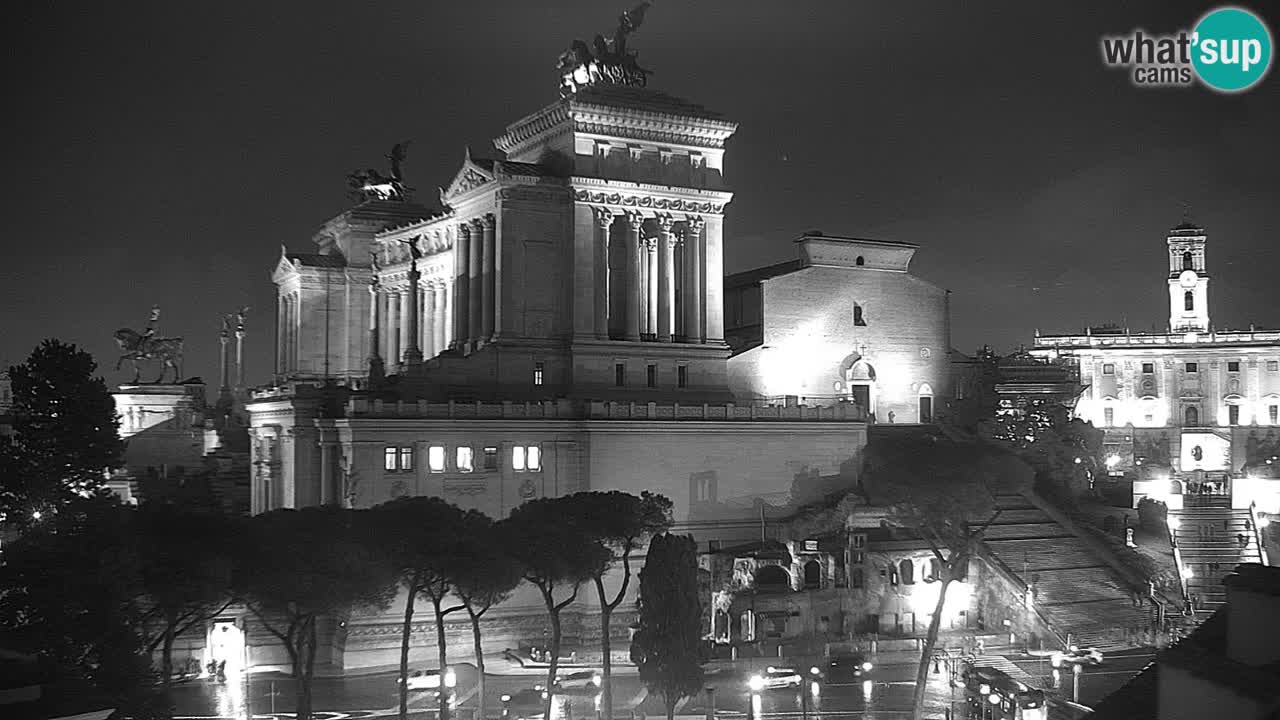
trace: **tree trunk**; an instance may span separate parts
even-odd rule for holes
[[[444,624],[444,614],[441,609],[441,599],[432,595],[432,600],[435,616],[437,636],[439,670],[440,674],[439,713],[440,720],[444,720],[450,717],[449,708],[451,689],[447,687],[446,679],[447,675],[447,655],[446,636]]]
[[[175,632],[176,618],[166,616],[166,625],[163,638],[161,665],[163,691],[167,700],[171,690],[173,670],[172,661],[172,650],[175,639]]]
[[[482,649],[480,625],[480,616],[472,612],[468,606],[467,610],[471,620],[473,635],[474,652],[478,674],[478,694],[476,715],[474,720],[485,720],[485,694],[486,688],[484,659]]]
[[[947,570],[947,579],[942,580],[937,603],[931,619],[917,670],[913,705],[914,709],[913,720],[922,720],[925,715],[924,699],[928,674],[929,665],[937,639],[940,627],[947,590],[952,581],[951,570]]]
[[[299,631],[299,658],[301,666],[298,679],[296,720],[311,720],[312,712],[312,682],[314,670],[316,637],[315,616],[313,615],[304,621]]]
[[[667,715],[667,720],[674,720],[674,710],[679,698],[678,694],[668,693],[664,693],[664,699]]]
[[[554,686],[560,652],[561,634],[560,609],[557,608],[550,590],[543,588],[542,593],[549,613],[552,630],[550,653],[550,658],[547,675],[546,692],[547,696],[544,705],[544,718],[552,718],[552,709],[554,701]]]
[[[407,686],[408,674],[408,663],[413,615],[417,587],[411,581],[408,586],[408,593],[402,629],[402,640],[400,664],[399,711],[400,720],[407,720],[407,704],[408,690]]]
[[[610,633],[612,608],[602,603],[601,610],[601,616],[602,634],[601,638],[602,658],[602,676],[601,703],[605,720],[612,720],[612,704],[613,700],[611,682],[611,642]]]

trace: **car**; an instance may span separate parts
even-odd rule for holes
[[[433,690],[439,696],[442,685],[441,671],[435,669],[430,670],[416,670],[408,678],[406,685],[409,690],[416,690],[420,691]],[[456,673],[453,669],[447,668],[443,678],[443,687],[447,689],[455,688],[457,683]]]
[[[833,656],[829,661],[825,676],[828,683],[850,683],[860,681],[871,672],[874,666],[865,656],[859,653],[850,653]]]
[[[1072,646],[1068,651],[1054,653],[1051,657],[1051,665],[1058,668],[1064,664],[1077,665],[1086,665],[1095,666],[1103,663],[1103,654],[1095,648],[1080,648]]]
[[[501,696],[502,708],[502,718],[512,720],[536,720],[543,717],[545,710],[545,702],[548,696],[547,692],[541,685],[523,689],[511,694],[505,694]]]
[[[762,690],[767,690],[793,688],[799,688],[802,682],[802,675],[796,669],[770,666],[762,673],[758,673],[751,676],[748,681],[748,685],[752,692],[758,692]]]
[[[595,689],[600,687],[602,682],[602,674],[597,670],[590,669],[577,671],[557,676],[555,686],[559,689]]]

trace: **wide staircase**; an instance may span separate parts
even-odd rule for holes
[[[1229,495],[1210,495],[1188,494],[1183,496],[1183,510],[1169,510],[1170,525],[1175,527],[1174,536],[1180,554],[1182,575],[1197,615],[1210,614],[1223,605],[1226,600],[1222,579],[1241,563],[1262,563],[1261,554],[1249,519],[1250,513],[1248,509],[1232,509]]]
[[[997,496],[997,507],[1003,511],[985,533],[984,540],[989,552],[1033,589],[1035,604],[1049,624],[1061,637],[1072,636],[1074,644],[1106,651],[1129,648],[1133,645],[1123,639],[1126,630],[1150,628],[1155,610],[1146,600],[1135,606],[1135,594],[1107,563],[1079,538],[1020,495]]]

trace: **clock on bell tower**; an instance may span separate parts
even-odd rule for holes
[[[1167,237],[1169,253],[1169,327],[1171,332],[1204,332],[1209,330],[1209,320],[1207,290],[1208,280],[1205,263],[1205,251],[1206,237],[1204,229],[1185,221],[1173,229]]]

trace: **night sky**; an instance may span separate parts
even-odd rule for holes
[[[1211,318],[1216,326],[1280,325],[1277,230],[1280,225],[1280,75],[1275,71],[1249,93],[1224,97],[1202,88],[1143,90],[1101,63],[1099,36],[1143,29],[1157,34],[1191,27],[1212,3],[999,3],[657,0],[630,45],[652,71],[651,87],[704,104],[741,124],[726,153],[726,178],[737,194],[726,215],[726,271],[734,272],[795,257],[792,240],[805,229],[918,243],[913,272],[953,291],[953,346],[968,353],[985,343],[1005,350],[1030,341],[1035,328],[1066,331],[1109,321],[1144,329],[1166,323],[1164,232],[1180,221],[1184,202],[1209,232]],[[18,362],[45,336],[75,342],[95,354],[112,384],[129,376],[115,372],[114,328],[144,326],[152,303],[162,306],[161,334],[187,337],[187,372],[216,385],[219,316],[250,304],[247,378],[256,385],[270,379],[275,310],[271,273],[282,245],[307,253],[319,224],[346,208],[345,174],[376,165],[395,142],[413,139],[404,173],[429,205],[457,171],[466,144],[483,156],[506,124],[557,99],[556,58],[572,39],[609,31],[632,0],[557,2],[271,2],[18,3],[7,11],[5,166],[2,360]],[[1280,12],[1264,15],[1276,36]]]

